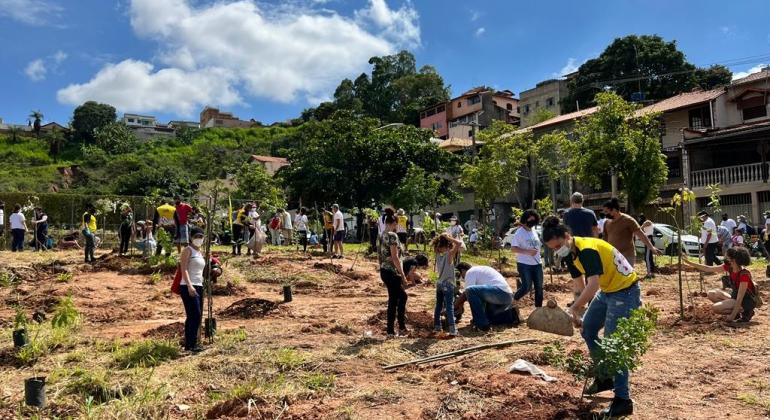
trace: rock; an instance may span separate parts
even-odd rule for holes
[[[189,405],[183,404],[177,404],[176,406],[178,410],[184,412],[184,411],[188,411],[191,407]]]
[[[530,329],[567,336],[572,336],[574,333],[571,317],[565,311],[558,307],[556,301],[551,299],[547,303],[545,307],[535,309],[530,315],[527,320],[527,325]]]

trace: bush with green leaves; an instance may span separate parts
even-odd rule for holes
[[[70,295],[66,297],[62,298],[55,308],[51,321],[52,327],[57,329],[70,328],[78,325],[80,321],[80,315],[74,304],[74,303]]]

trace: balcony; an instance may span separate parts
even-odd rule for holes
[[[750,183],[763,181],[762,172],[762,163],[749,164],[725,167],[696,171],[691,171],[691,184],[693,188],[704,187],[714,184],[726,185]]]

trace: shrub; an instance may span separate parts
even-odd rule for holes
[[[54,314],[52,317],[51,322],[52,327],[57,328],[70,328],[76,326],[80,320],[80,315],[74,305],[71,296],[67,296],[60,300],[55,309]]]
[[[302,381],[305,387],[311,390],[315,391],[319,391],[329,389],[333,387],[335,382],[335,376],[331,374],[317,373],[312,373],[305,375]]]
[[[122,368],[141,367],[152,367],[160,365],[164,361],[175,359],[179,357],[179,349],[175,344],[170,341],[147,340],[131,343],[126,346],[120,347],[115,350],[114,358],[116,365]]]

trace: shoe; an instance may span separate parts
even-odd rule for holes
[[[404,328],[400,329],[399,328],[398,337],[408,337],[410,333],[410,332],[408,329]]]
[[[193,354],[197,354],[203,351],[205,349],[201,348],[203,347],[197,346],[189,351]]]
[[[614,389],[614,380],[610,378],[608,379],[603,379],[595,378],[593,382],[586,388],[585,395],[593,395],[602,392]]]
[[[749,322],[754,315],[754,310],[751,310],[748,314],[743,312],[737,317],[736,322],[743,322],[741,323]]]
[[[628,416],[633,414],[633,401],[630,399],[626,399],[615,397],[607,408],[601,411],[599,415],[603,417],[601,418],[607,417],[611,418],[616,417]]]

